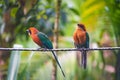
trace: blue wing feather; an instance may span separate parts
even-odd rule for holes
[[[38,36],[39,38],[42,43],[42,44],[44,47],[45,48],[49,49],[53,49],[53,47],[52,43],[49,39],[44,33],[40,32],[39,31]],[[52,53],[57,63],[61,70],[64,77],[65,77],[65,75],[59,62],[55,52],[53,50]]]

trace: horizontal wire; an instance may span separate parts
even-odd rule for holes
[[[41,49],[35,48],[0,48],[0,51],[87,51],[100,50],[120,50],[120,47],[104,47],[100,48],[78,48],[80,49],[74,48],[63,48],[53,49],[49,49],[39,48]]]

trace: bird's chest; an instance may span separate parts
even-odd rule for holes
[[[79,44],[84,44],[86,41],[86,32],[84,31],[78,30],[75,32],[76,42]]]
[[[86,42],[86,37],[85,32],[80,32],[82,33],[77,34],[78,40],[79,38],[79,43],[81,44]]]
[[[31,35],[31,36],[33,40],[37,45],[42,46],[42,42],[41,41],[37,35]]]

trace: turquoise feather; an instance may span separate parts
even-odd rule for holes
[[[42,48],[53,49],[53,47],[52,43],[49,39],[44,33],[40,32],[39,31],[37,35],[40,40],[42,44],[41,46]],[[52,53],[57,63],[61,70],[64,77],[65,77],[65,75],[59,62],[56,54],[53,50]]]

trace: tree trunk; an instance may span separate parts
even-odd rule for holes
[[[55,4],[56,4],[55,8],[56,6],[56,10],[55,21],[54,26],[54,48],[58,48],[58,44],[59,36],[59,22],[60,12],[61,0],[57,0]],[[53,65],[52,76],[52,80],[57,80],[57,65],[54,59],[53,61]],[[57,54],[57,53],[56,52],[56,54]]]
[[[54,30],[54,47],[57,48],[58,48],[58,44],[59,32],[59,22],[60,12],[61,0],[57,0],[56,5],[56,13],[55,17]]]

